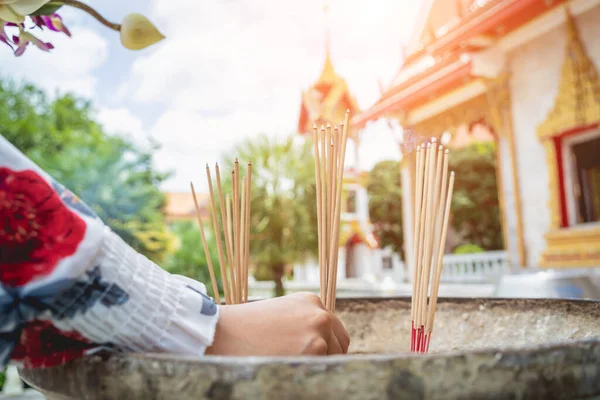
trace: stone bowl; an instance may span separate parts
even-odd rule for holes
[[[352,340],[349,355],[325,357],[189,357],[165,354],[99,354],[83,358],[58,367],[35,370],[19,370],[26,382],[44,393],[48,400],[59,399],[182,399],[435,399],[587,399],[600,395],[600,302],[580,300],[502,299],[440,299],[429,355],[409,354],[410,326],[410,298],[378,298],[374,299],[338,299],[338,314],[349,331]]]

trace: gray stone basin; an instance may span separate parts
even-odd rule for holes
[[[600,395],[600,302],[580,300],[497,299],[440,299],[429,356],[408,353],[410,333],[410,300],[405,298],[378,298],[374,299],[339,299],[337,305],[339,315],[350,333],[352,342],[349,355],[330,357],[237,358],[233,357],[186,357],[163,354],[97,354],[54,368],[19,371],[24,380],[44,393],[48,399],[264,399],[481,399],[589,399]]]

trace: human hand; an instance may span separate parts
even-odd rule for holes
[[[206,350],[206,354],[241,356],[282,356],[305,355],[327,355],[347,353],[350,342],[349,335],[338,318],[333,314],[325,309],[318,296],[311,293],[298,293],[282,297],[237,305],[221,306],[213,345]]]

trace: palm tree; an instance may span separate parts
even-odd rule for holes
[[[259,279],[269,278],[275,280],[275,296],[284,295],[283,280],[287,267],[317,253],[315,184],[314,175],[314,161],[311,142],[295,136],[279,139],[262,135],[242,142],[231,154],[240,159],[241,176],[245,176],[247,160],[252,160],[251,224],[250,257],[255,269],[255,276]],[[224,183],[224,189],[230,193],[231,181],[228,173],[228,179]],[[224,166],[233,167],[234,158],[228,158]],[[227,169],[222,167],[223,174]]]

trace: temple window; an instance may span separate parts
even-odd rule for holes
[[[383,270],[389,270],[393,269],[392,255],[383,255],[382,258],[382,266]]]
[[[566,137],[562,141],[563,166],[564,198],[566,213],[566,226],[574,226],[584,224],[596,223],[600,222],[600,130],[595,129]]]
[[[356,191],[354,190],[349,190],[346,197],[346,212],[351,214],[355,214],[356,212]]]

